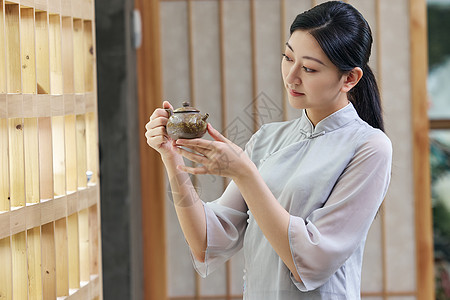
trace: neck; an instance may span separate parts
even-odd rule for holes
[[[346,97],[345,101],[341,101],[338,105],[332,107],[320,108],[308,108],[306,109],[306,113],[309,119],[313,125],[314,127],[322,120],[337,111],[343,108],[347,105],[349,104],[349,100]]]

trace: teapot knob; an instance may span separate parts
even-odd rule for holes
[[[190,105],[191,104],[187,101],[185,101],[182,103],[183,107],[189,107]]]

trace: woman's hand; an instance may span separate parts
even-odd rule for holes
[[[169,116],[168,112],[164,110],[167,108],[173,108],[169,102],[165,101],[164,100],[163,105],[164,109],[160,108],[156,109],[151,116],[149,122],[145,125],[146,131],[145,135],[147,139],[147,144],[154,149],[160,153],[162,157],[171,158],[169,157],[179,156],[173,141],[168,135],[166,129],[166,125],[168,121]]]
[[[227,139],[209,124],[208,123],[207,131],[214,140],[213,141],[202,139],[180,139],[176,141],[177,152],[188,159],[202,165],[197,167],[178,166],[178,169],[193,174],[206,174],[217,175],[233,179],[246,174],[246,172],[251,167],[253,163],[239,146],[236,145]],[[194,152],[191,152],[181,148],[181,146],[189,149]]]

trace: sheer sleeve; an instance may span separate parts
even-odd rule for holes
[[[204,262],[197,261],[191,253],[191,257],[193,261],[194,267],[201,277],[205,277],[229,259],[242,248],[244,235],[247,225],[248,213],[247,215],[248,208],[238,188],[232,180],[220,198],[212,202],[203,203],[206,218],[207,238],[207,245]],[[258,133],[255,133],[246,145],[245,150],[246,155],[252,158],[253,149]]]
[[[300,291],[307,291],[316,289],[325,283],[345,262],[366,238],[370,226],[386,194],[390,179],[392,156],[392,149],[390,140],[382,133],[372,135],[366,142],[359,147],[349,164],[339,178],[324,206],[314,211],[305,219],[291,215],[288,233],[292,257],[302,282],[296,281],[291,273],[291,279]]]

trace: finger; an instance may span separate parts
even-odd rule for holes
[[[204,167],[190,167],[179,165],[178,164],[177,168],[182,171],[195,175],[206,174],[208,174],[208,170],[207,168],[203,166]]]
[[[164,101],[163,104],[163,108],[168,109],[168,108],[173,109],[173,107],[168,101]]]
[[[164,136],[168,137],[167,132],[165,128],[166,127],[161,126],[159,127],[153,128],[149,130],[147,130],[146,135],[147,138],[149,138],[157,136]]]
[[[211,124],[209,123],[208,122],[207,127],[208,132],[210,135],[214,140],[224,142],[231,143],[231,141],[230,141],[220,133],[220,132],[213,128]]]
[[[146,130],[151,130],[153,128],[161,126],[166,126],[168,121],[168,119],[167,118],[159,117],[153,120],[149,121],[145,126]]]
[[[169,117],[169,113],[164,109],[160,108],[157,108],[153,113],[150,118],[150,122],[151,121],[159,117],[163,117],[167,118]]]
[[[178,139],[176,143],[178,145],[186,147],[191,148],[197,147],[205,149],[212,150],[214,147],[213,141],[203,139],[199,138],[195,138],[197,139]]]
[[[180,154],[191,161],[198,163],[203,164],[207,163],[208,160],[205,156],[193,153],[184,149],[180,147],[176,147],[178,153]]]

